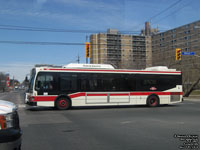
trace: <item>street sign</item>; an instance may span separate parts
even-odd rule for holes
[[[195,52],[182,52],[182,55],[195,55]]]

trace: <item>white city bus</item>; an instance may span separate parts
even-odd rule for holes
[[[178,103],[182,101],[182,77],[181,72],[174,69],[169,69],[166,67],[154,67],[148,68],[144,70],[135,70],[115,69],[110,65],[88,64],[70,64],[61,68],[51,67],[37,67],[32,69],[31,78],[29,88],[29,98],[27,104],[34,106],[51,106],[55,107],[59,109],[68,109],[72,106],[97,106],[120,105],[146,105],[153,107],[164,104],[169,104]]]

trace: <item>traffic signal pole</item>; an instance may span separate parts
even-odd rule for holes
[[[88,42],[88,35],[86,35],[85,50],[85,54],[86,60],[86,64],[88,64],[88,44],[87,46]]]
[[[86,64],[88,64],[88,58],[86,58]]]
[[[181,60],[181,49],[180,48],[176,48],[176,60]]]
[[[88,58],[92,57],[91,56],[91,46],[90,42],[85,42],[85,54],[86,60],[86,64],[88,64]]]

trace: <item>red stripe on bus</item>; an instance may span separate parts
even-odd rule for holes
[[[82,97],[80,96],[85,96],[85,92],[82,92],[78,93],[71,94],[68,96],[72,99],[73,98]]]
[[[129,96],[129,93],[115,93],[117,94],[113,93],[109,95],[112,96]]]
[[[34,96],[34,101],[33,99],[34,102],[43,101],[55,101],[55,100],[57,96]]]
[[[121,73],[119,72],[124,73],[130,72],[133,73],[161,73],[176,74],[180,74],[182,73],[178,71],[176,72],[162,71],[144,71],[130,70],[105,70],[93,69],[89,70],[91,69],[61,69],[51,68],[46,70],[57,71],[81,71],[85,72],[83,71],[94,72],[117,72]]]
[[[183,95],[183,92],[170,92],[171,94],[169,95]]]
[[[111,96],[129,96],[129,93],[108,93],[110,92],[106,93],[96,93],[86,94],[85,92],[82,92],[78,93],[70,94],[69,96],[71,99],[76,98],[83,96],[108,96],[108,94]],[[147,95],[155,94],[159,96],[164,95],[183,95],[183,92],[130,92],[130,96],[149,96]],[[34,96],[34,100],[33,100],[34,102],[45,101],[55,101],[55,100],[57,96]]]
[[[94,94],[96,93],[92,94],[87,94],[87,96],[107,96],[107,93],[100,93]]]
[[[183,95],[183,92],[131,92],[130,95],[133,96],[135,95],[140,96],[149,95],[153,94],[160,95]]]

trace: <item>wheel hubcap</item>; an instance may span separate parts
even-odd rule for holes
[[[64,100],[60,100],[59,102],[59,106],[62,107],[66,107],[67,106],[67,102]]]
[[[151,105],[155,106],[157,103],[157,101],[156,100],[152,98],[150,101]]]

